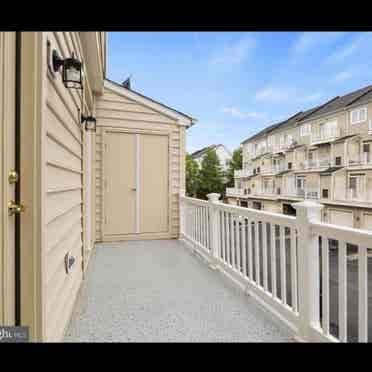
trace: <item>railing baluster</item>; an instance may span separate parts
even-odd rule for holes
[[[275,237],[276,231],[275,224],[270,224],[271,244],[271,274],[272,290],[272,294],[274,298],[277,297],[277,282],[276,261],[276,241]]]
[[[247,265],[246,254],[246,219],[244,216],[243,220],[242,229],[242,256],[243,274],[245,278],[247,275],[247,270],[246,263]]]
[[[226,263],[229,265],[231,264],[230,259],[231,244],[230,227],[230,214],[231,213],[227,212],[226,221],[226,227],[227,235],[226,233],[227,243],[226,259]]]
[[[235,267],[235,227],[234,220],[235,222],[235,217],[232,213],[230,216],[231,226],[231,264],[234,269]]]
[[[267,291],[268,289],[268,277],[267,258],[267,223],[263,221],[262,224],[262,231],[263,251],[263,282],[264,290]]]
[[[249,268],[248,266],[249,272],[249,278],[252,282],[254,281],[253,274],[253,253],[252,249],[253,245],[252,236],[252,223],[251,219],[248,219],[247,228],[248,226],[248,262]]]
[[[290,250],[291,264],[291,289],[292,307],[295,312],[299,311],[298,310],[298,301],[297,295],[298,297],[297,288],[297,256],[296,235],[296,231],[294,227],[290,227],[291,241],[290,246],[291,252]]]
[[[260,258],[259,239],[259,222],[260,221],[256,220],[255,225],[255,257],[256,277],[256,283],[259,287],[260,283]]]
[[[338,266],[339,272],[338,276],[339,284],[339,330],[339,337],[340,341],[345,342],[347,341],[347,268],[346,253],[347,249],[346,242],[342,241],[339,241],[338,254]]]
[[[321,249],[322,255],[321,254],[322,260],[322,329],[327,336],[329,333],[329,321],[330,323],[329,314],[329,249],[328,238],[322,235],[322,245]]]
[[[221,258],[225,263],[225,251],[226,247],[225,234],[225,212],[223,211],[221,211]]]
[[[281,281],[280,285],[281,291],[281,298],[283,303],[286,304],[286,294],[287,290],[286,283],[286,253],[285,230],[285,226],[280,226],[280,234],[279,238],[280,246],[279,244],[280,250],[280,263]]]
[[[240,273],[241,271],[241,262],[240,258],[241,254],[240,241],[240,219],[238,215],[236,219],[235,218],[236,224],[236,240],[235,238],[236,246],[236,251],[235,249],[236,257],[236,263],[237,269]]]
[[[367,251],[367,247],[359,245],[358,250],[358,338],[359,342],[368,342],[368,289],[367,287],[368,283],[367,260],[368,262]]]

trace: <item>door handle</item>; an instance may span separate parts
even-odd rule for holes
[[[8,212],[9,216],[11,216],[15,214],[19,214],[25,211],[25,207],[21,204],[17,204],[12,199],[8,204]]]
[[[136,191],[138,189],[134,188],[131,188],[132,191]]]

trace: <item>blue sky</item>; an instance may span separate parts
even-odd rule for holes
[[[223,143],[231,150],[239,146],[240,142],[261,129],[296,113],[321,103],[337,95],[341,95],[372,83],[372,32],[109,32],[108,37],[108,78],[121,83],[130,74],[133,89],[198,119],[197,123],[187,132],[187,151],[191,152],[211,144]]]

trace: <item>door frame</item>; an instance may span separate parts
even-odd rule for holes
[[[106,242],[126,240],[160,239],[171,239],[172,223],[171,225],[172,219],[171,211],[172,213],[171,194],[173,185],[172,182],[171,146],[170,147],[171,134],[171,130],[158,130],[134,128],[112,127],[106,126],[102,128],[102,158],[101,191],[102,199],[101,206],[102,210],[101,215],[101,221],[102,241]],[[156,233],[140,233],[120,235],[107,235],[105,232],[105,192],[104,188],[105,172],[105,165],[107,160],[105,154],[105,146],[107,142],[106,137],[108,133],[119,133],[151,135],[156,135],[167,136],[168,140],[168,195],[167,199],[168,203],[168,229],[166,232]]]
[[[0,223],[2,232],[0,246],[0,304],[1,308],[0,315],[0,325],[17,325],[17,311],[18,307],[17,294],[17,285],[16,244],[17,236],[15,227],[16,223],[16,216],[9,217],[8,212],[8,202],[12,200],[16,201],[16,196],[15,185],[10,185],[8,179],[8,174],[11,169],[16,169],[16,137],[17,101],[17,78],[16,74],[17,32],[0,32],[0,42],[2,51],[0,51],[1,73],[4,79],[0,88],[0,96],[2,107],[2,111],[0,131],[0,167],[2,183],[0,189],[2,190],[0,203],[1,207]]]
[[[21,32],[20,72],[20,182],[20,195],[22,203],[26,208],[21,218],[20,225],[20,313],[21,325],[29,327],[30,341],[42,341],[45,337],[44,317],[45,313],[45,303],[44,288],[42,278],[44,273],[42,248],[44,247],[45,235],[44,223],[45,213],[44,193],[46,184],[43,163],[45,147],[44,105],[45,101],[47,73],[47,40],[45,32]]]

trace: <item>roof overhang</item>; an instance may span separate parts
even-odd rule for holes
[[[105,78],[104,83],[104,87],[126,98],[128,98],[156,111],[165,115],[175,120],[177,124],[182,126],[189,127],[196,123],[197,119],[194,118],[173,109],[163,104],[141,94],[130,89],[124,87]]]
[[[103,94],[104,78],[104,63],[106,62],[101,59],[105,58],[103,50],[104,47],[100,41],[99,32],[80,32],[80,37],[82,45],[84,51],[85,61],[90,63],[85,63],[85,69],[88,76],[92,91],[99,94]]]

